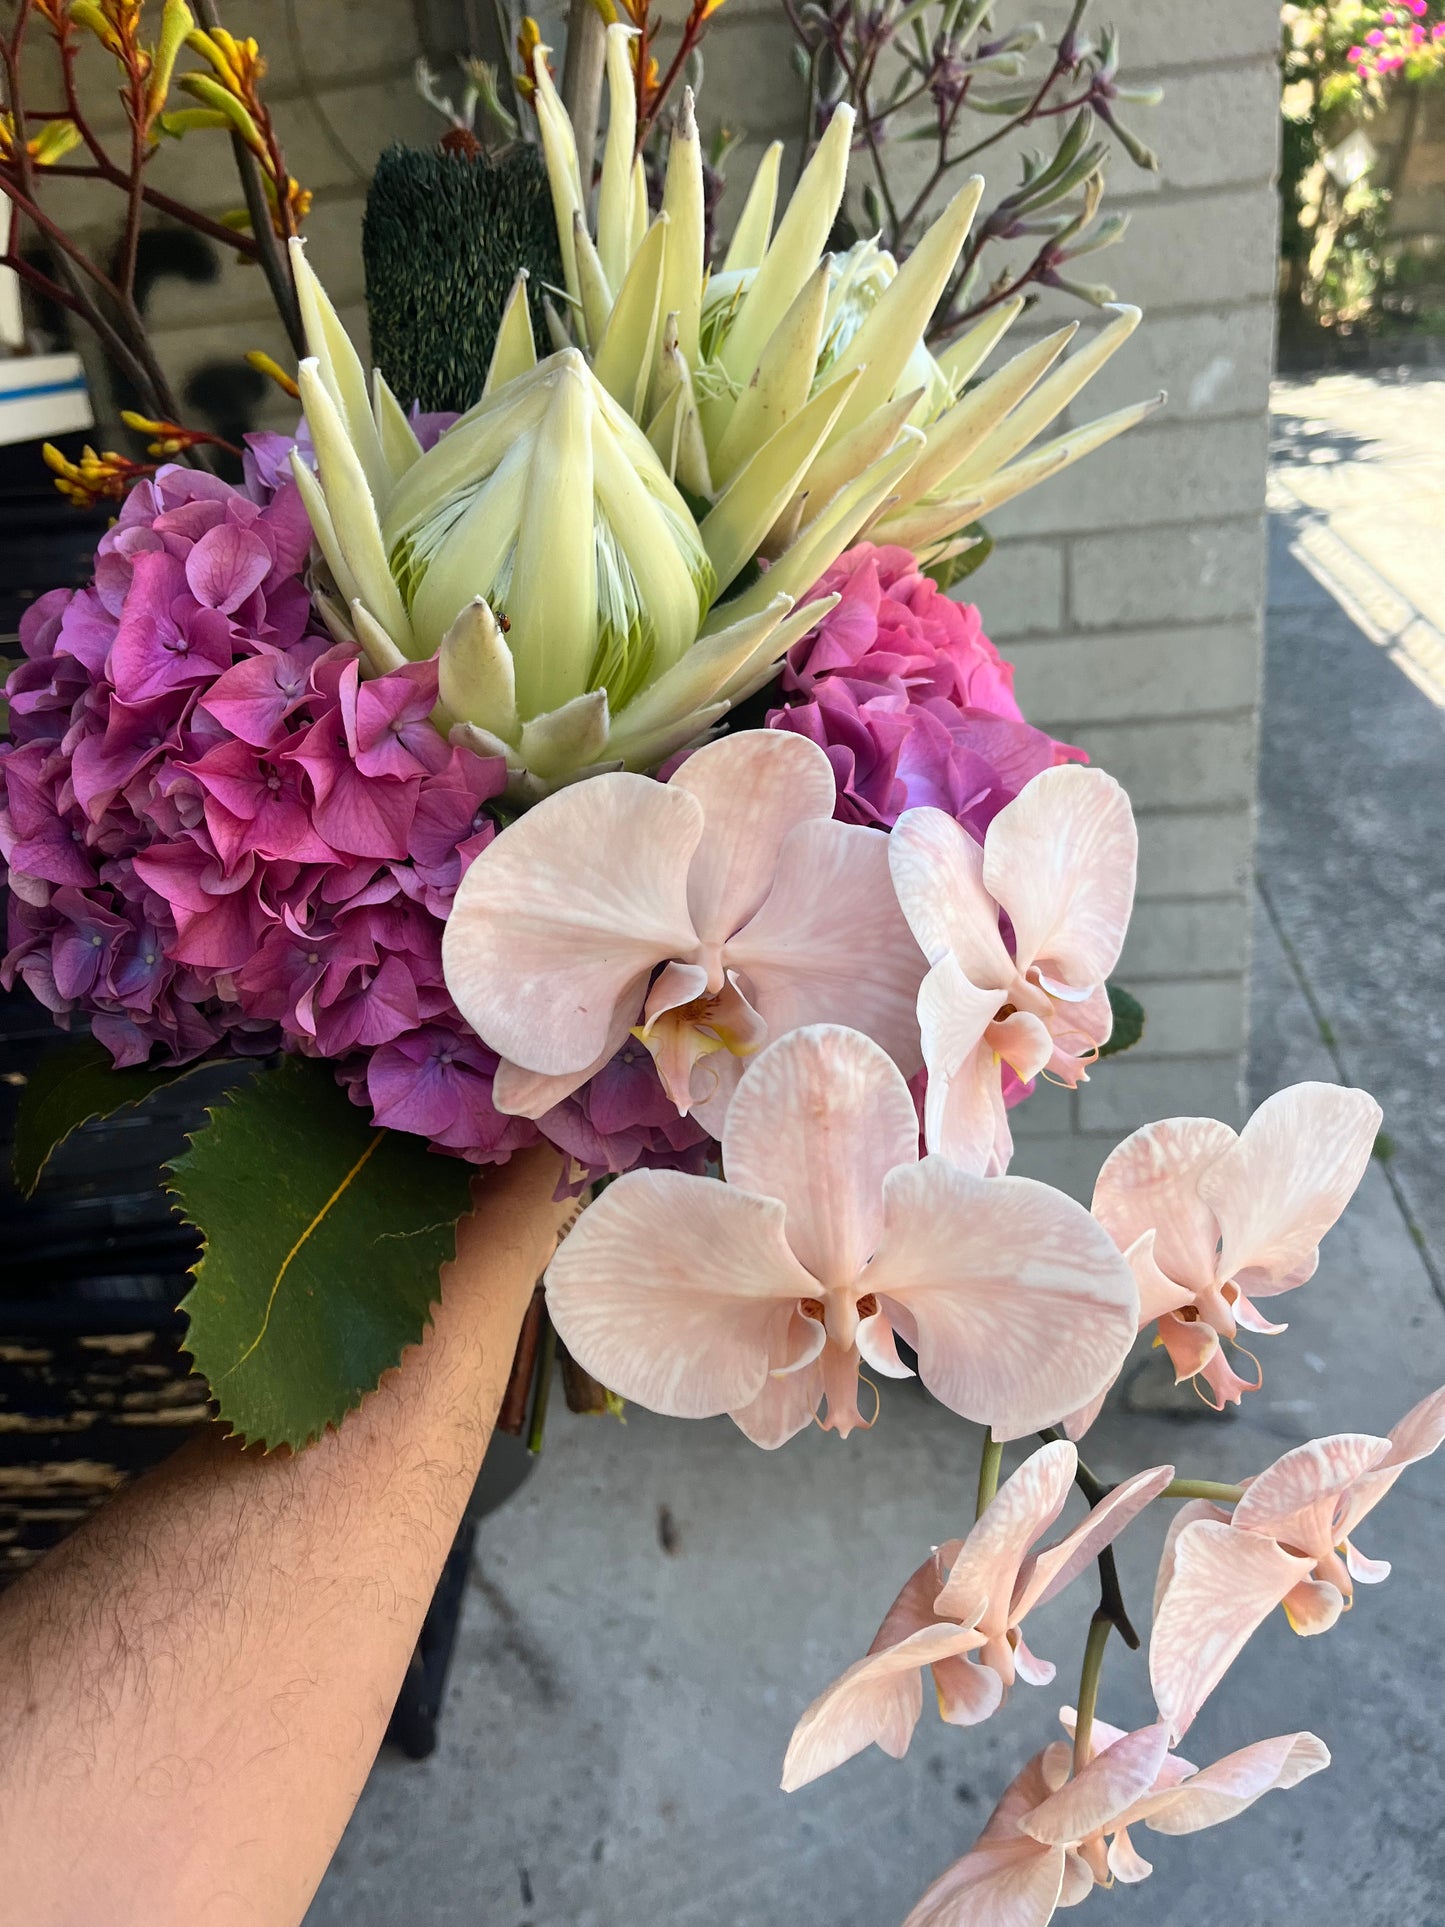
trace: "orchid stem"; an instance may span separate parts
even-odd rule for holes
[[[1123,1598],[1116,1565],[1113,1545],[1108,1545],[1097,1557],[1100,1585],[1100,1610],[1118,1630],[1130,1650],[1137,1651],[1141,1646],[1140,1636],[1130,1620]],[[1091,1507],[1098,1505],[1113,1488],[1100,1481],[1080,1460],[1076,1465],[1075,1481]],[[1038,1436],[1046,1442],[1060,1442],[1065,1436],[1058,1426],[1039,1431]]]
[[[1179,1478],[1170,1482],[1159,1496],[1164,1499],[1187,1499],[1206,1500],[1227,1505],[1237,1504],[1244,1494],[1241,1485],[1199,1479]]]
[[[556,1367],[557,1349],[557,1333],[549,1317],[545,1324],[539,1351],[537,1373],[527,1445],[530,1453],[539,1454],[542,1449],[548,1406]]]
[[[1105,1648],[1114,1623],[1106,1608],[1101,1605],[1092,1616],[1087,1637],[1080,1678],[1073,1755],[1073,1772],[1076,1777],[1090,1761],[1092,1730]]]
[[[978,1482],[975,1518],[980,1517],[997,1493],[1002,1462],[1003,1444],[994,1439],[990,1428],[985,1428]]]

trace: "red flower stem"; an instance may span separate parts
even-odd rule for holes
[[[232,229],[198,210],[178,201],[147,184],[142,187],[142,198],[145,204],[190,227],[221,244],[254,260],[259,251],[250,235],[240,230]],[[125,177],[119,170],[63,163],[47,166],[46,174],[64,178],[101,180],[113,184],[124,184]]]
[[[691,53],[701,39],[704,22],[703,6],[694,4],[684,25],[682,39],[672,60],[644,112],[639,112],[637,132],[637,152],[641,150],[644,141]],[[644,70],[640,62],[640,71]]]

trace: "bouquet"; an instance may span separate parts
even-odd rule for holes
[[[545,1140],[587,1208],[546,1274],[546,1312],[568,1355],[604,1394],[680,1418],[725,1415],[765,1450],[816,1424],[844,1438],[887,1420],[877,1381],[910,1376],[982,1435],[976,1519],[923,1555],[867,1649],[801,1716],[782,1773],[793,1790],[867,1747],[907,1749],[929,1671],[945,1721],[970,1727],[1055,1670],[1024,1643],[1024,1618],[1095,1565],[1100,1583],[1066,1735],[1022,1768],[975,1846],[922,1897],[907,1927],[1033,1927],[1093,1889],[1150,1872],[1129,1831],[1193,1832],[1329,1764],[1313,1733],[1265,1738],[1201,1771],[1173,1750],[1254,1629],[1277,1607],[1313,1636],[1389,1570],[1352,1543],[1362,1519],[1445,1434],[1445,1389],[1408,1413],[1387,1439],[1349,1433],[1300,1445],[1240,1487],[1155,1465],[1106,1483],[1080,1460],[1081,1442],[1142,1331],[1218,1411],[1257,1391],[1262,1374],[1239,1334],[1280,1335],[1259,1305],[1306,1283],[1372,1152],[1381,1111],[1364,1092],[1307,1083],[1271,1097],[1244,1128],[1180,1117],[1139,1130],[1108,1158],[1090,1208],[1010,1171],[1010,1112],[1044,1078],[1074,1086],[1137,1028],[1139,1012],[1111,981],[1133,906],[1137,833],[1124,790],[1024,719],[978,611],[946,593],[988,549],[980,519],[1136,423],[1154,403],[1049,432],[1140,317],[1122,306],[1072,355],[1068,327],[983,372],[1023,302],[996,303],[936,355],[925,337],[964,248],[983,183],[965,181],[901,264],[870,240],[830,254],[854,130],[840,102],[780,214],[778,150],[764,154],[721,258],[711,258],[703,149],[686,91],[653,190],[639,153],[633,30],[606,33],[610,110],[598,186],[534,33],[525,76],[540,138],[561,280],[543,288],[519,262],[477,393],[425,417],[360,360],[294,236],[286,236],[305,345],[298,435],[249,437],[240,480],[166,462],[128,487],[86,588],[47,595],[26,616],[0,778],[11,906],[4,974],[90,1033],[28,1090],[16,1155],[28,1184],[68,1132],[208,1063],[233,1061],[238,1081],[170,1172],[177,1208],[203,1232],[186,1341],[223,1420],[248,1441],[301,1448],[358,1403],[423,1330],[475,1173]],[[1172,1503],[1148,1656],[1158,1720],[1125,1734],[1096,1715],[1101,1662],[1112,1631],[1137,1648],[1110,1546],[1146,1509]],[[1088,1516],[1041,1546],[1077,1484]]]

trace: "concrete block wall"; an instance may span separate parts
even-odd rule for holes
[[[1131,789],[1142,833],[1139,902],[1121,973],[1149,1010],[1147,1038],[1133,1054],[1105,1064],[1077,1094],[1042,1089],[1018,1114],[1019,1168],[1087,1192],[1100,1159],[1120,1136],[1155,1115],[1199,1112],[1239,1120],[1244,1039],[1262,595],[1266,400],[1272,349],[1277,121],[1276,14],[1268,0],[1101,0],[1100,15],[1120,26],[1126,74],[1164,85],[1165,104],[1131,117],[1162,158],[1158,175],[1141,174],[1119,156],[1111,170],[1110,205],[1132,213],[1126,240],[1086,266],[1147,311],[1145,325],[1084,394],[1080,419],[1165,388],[1169,406],[1144,426],[995,517],[998,550],[974,584],[988,631],[1017,664],[1019,694],[1030,717],[1085,748]],[[466,0],[226,0],[232,30],[255,34],[272,60],[271,96],[296,175],[318,195],[308,228],[313,259],[353,328],[365,330],[358,226],[368,169],[389,140],[432,141],[441,125],[412,89],[412,61],[465,45],[484,9]],[[726,0],[705,46],[704,133],[730,123],[748,134],[731,167],[739,204],[753,153],[771,137],[799,141],[802,102],[780,0]],[[167,281],[156,292],[157,338],[178,379],[244,344],[285,354],[257,272],[227,263],[206,287]],[[216,210],[236,202],[224,141],[187,140],[164,164]],[[1015,326],[1019,343],[1071,314],[1091,315],[1055,297]],[[994,191],[1013,183],[1015,159],[1000,148],[985,157]],[[1009,7],[1003,13],[1055,21],[1060,0]],[[290,410],[278,395],[266,407],[278,425]],[[661,0],[674,19],[686,0]]]
[[[1277,16],[1267,0],[1117,0],[1097,13],[1120,29],[1126,77],[1164,86],[1163,105],[1128,117],[1161,158],[1158,174],[1139,172],[1118,155],[1110,169],[1108,206],[1131,214],[1124,241],[1084,265],[1146,311],[1144,326],[1086,390],[1071,418],[1081,421],[1163,389],[1170,400],[1147,424],[992,518],[999,548],[972,585],[990,634],[1017,665],[1017,690],[1029,717],[1085,749],[1129,788],[1140,826],[1138,906],[1119,973],[1149,1012],[1145,1041],[1127,1056],[1104,1063],[1077,1093],[1043,1087],[1015,1114],[1016,1168],[1087,1196],[1102,1157],[1129,1131],[1158,1116],[1195,1113],[1242,1121],[1264,565],[1264,496],[1268,386],[1273,354],[1278,126]],[[797,96],[789,69],[790,35],[776,0],[729,0],[705,49],[704,126],[735,119],[750,135],[731,172],[745,182],[750,151],[767,138],[797,136]],[[1054,297],[1020,319],[1009,339],[1018,346],[1075,315],[1094,326],[1090,312]],[[979,160],[993,194],[1014,183],[1017,155],[1002,144]],[[1068,9],[1049,0],[1000,12],[1055,25]],[[924,165],[925,148],[896,149],[895,180]]]
[[[1274,10],[1257,0],[1222,0],[1206,9],[1178,0],[1132,0],[1114,7],[1128,74],[1163,84],[1164,104],[1131,117],[1162,160],[1157,177],[1114,164],[1108,205],[1131,211],[1130,229],[1120,245],[1090,259],[1090,269],[1146,311],[1144,325],[1087,390],[1073,413],[1078,420],[1163,388],[1169,403],[1144,425],[997,516],[998,552],[977,579],[988,631],[1017,665],[1017,691],[1029,717],[1084,748],[1131,791],[1142,847],[1137,908],[1119,972],[1149,1013],[1144,1042],[1125,1057],[1105,1062],[1078,1092],[1040,1091],[1017,1113],[1020,1147],[1015,1167],[1085,1193],[1103,1156],[1127,1132],[1159,1115],[1202,1114],[1240,1122],[1246,1025],[1263,588],[1267,391],[1272,360],[1278,101]]]

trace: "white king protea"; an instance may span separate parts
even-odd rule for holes
[[[771,566],[748,587],[738,582],[770,538],[856,383],[837,382],[772,435],[699,521],[644,433],[576,347],[536,362],[521,277],[503,319],[483,399],[425,452],[380,374],[368,378],[298,242],[291,247],[310,353],[298,376],[317,461],[314,474],[298,456],[292,463],[337,595],[319,598],[334,632],[356,638],[373,672],[436,655],[440,661],[440,725],[487,753],[507,756],[516,795],[526,800],[591,769],[655,767],[771,678],[783,654],[832,604],[795,605],[886,501],[923,440],[911,430],[831,493],[823,510],[770,548]]]
[[[965,183],[902,267],[873,240],[831,257],[826,244],[843,199],[853,128],[852,109],[839,106],[775,228],[781,143],[763,154],[720,270],[708,276],[703,257],[704,209],[700,146],[690,93],[685,93],[669,149],[661,211],[649,224],[640,163],[634,159],[635,117],[627,25],[614,25],[606,34],[610,115],[593,231],[572,128],[539,49],[534,53],[535,102],[552,191],[567,286],[566,315],[553,314],[554,333],[585,348],[604,387],[643,427],[669,472],[694,495],[710,500],[734,481],[779,429],[846,382],[852,386],[781,517],[775,543],[808,522],[859,469],[895,448],[906,425],[924,432],[868,532],[876,539],[906,544],[928,562],[949,552],[959,530],[1136,424],[1162,397],[1126,408],[1042,443],[1036,441],[1138,324],[1138,309],[1111,305],[1109,322],[1080,352],[1053,368],[1078,329],[1072,323],[1033,345],[971,391],[966,387],[1025,304],[1020,297],[998,305],[935,360],[924,344],[924,334],[959,258],[984,185],[978,176]]]
[[[825,246],[844,193],[852,120],[840,107],[774,228],[779,149],[763,158],[721,270],[708,276],[701,157],[690,93],[671,136],[661,210],[651,220],[635,140],[627,28],[608,29],[610,112],[593,232],[572,128],[538,50],[535,99],[565,262],[565,316],[547,303],[557,352],[538,363],[522,274],[503,315],[482,399],[424,454],[396,397],[363,366],[296,241],[291,249],[310,355],[299,372],[317,467],[294,466],[337,596],[320,598],[332,630],[358,641],[374,671],[434,655],[440,663],[439,727],[509,761],[514,794],[524,801],[591,770],[654,768],[771,679],[786,649],[826,612],[823,601],[797,606],[845,547],[865,533],[909,546],[927,563],[966,547],[965,525],[1134,424],[1152,402],[1030,447],[1138,322],[1138,310],[1121,308],[1086,348],[1053,368],[1075,329],[1060,329],[969,390],[967,386],[1022,304],[1002,304],[935,360],[923,335],[964,243],[983,183],[969,180],[902,266],[872,241],[834,257]]]

